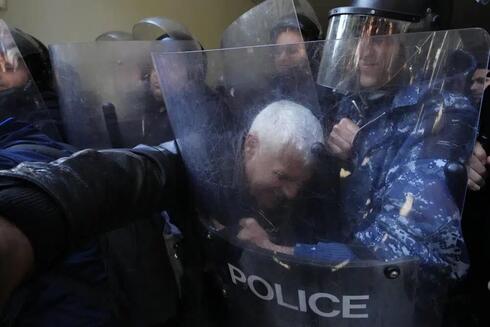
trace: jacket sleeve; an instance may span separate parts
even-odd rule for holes
[[[140,146],[131,150],[109,150],[105,151],[85,150],[50,163],[23,163],[13,169],[0,171],[0,182],[3,186],[1,191],[8,196],[0,196],[0,213],[15,224],[22,230],[26,231],[30,240],[35,240],[33,247],[40,243],[45,244],[61,239],[67,241],[57,249],[49,248],[59,254],[70,247],[136,220],[150,217],[152,213],[161,211],[170,207],[176,202],[177,195],[174,191],[178,183],[177,178],[182,176],[182,172],[178,170],[179,162],[178,156],[162,146],[158,147]],[[59,212],[62,220],[56,221],[55,236],[44,228],[37,229],[44,235],[29,235],[37,232],[35,226],[42,227],[44,218],[42,212]],[[22,194],[26,195],[26,188],[36,196],[16,197],[14,207],[8,194],[14,193],[8,191],[22,186]],[[43,202],[40,208],[50,206],[49,210],[40,210],[39,214],[30,210],[21,210],[33,202],[28,198]],[[31,217],[22,217],[27,211]],[[55,253],[46,257],[53,258]]]

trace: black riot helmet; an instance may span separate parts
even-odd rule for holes
[[[155,39],[158,41],[160,41],[170,49],[166,52],[175,52],[194,51],[205,50],[201,43],[192,36],[188,34],[183,33],[170,35],[166,33]]]
[[[321,31],[319,27],[310,18],[305,15],[301,14],[294,14],[283,17],[280,21],[271,31],[271,42],[275,43],[279,35],[283,32],[290,29],[297,30],[299,26],[302,38],[306,42],[319,40],[321,37]]]
[[[433,0],[351,0],[349,6],[332,9],[329,14],[329,21],[326,38],[329,42],[329,46],[324,48],[318,81],[322,85],[336,88],[338,92],[350,92],[356,88],[357,72],[358,51],[366,42],[387,40],[381,36],[387,36],[405,33],[410,31],[427,29],[427,25],[430,19],[430,6]],[[388,53],[391,70],[398,77],[404,76],[404,67],[405,55],[402,46],[392,58]],[[388,79],[394,82],[393,76]]]
[[[417,22],[427,15],[427,11],[431,6],[431,0],[353,0],[351,6],[341,7],[333,9],[330,13],[330,16],[337,15],[366,15],[382,17],[397,20],[413,22]]]
[[[156,39],[161,42],[157,45],[156,44],[155,52],[185,52],[199,51],[199,60],[197,56],[192,56],[192,59],[189,63],[189,57],[181,56],[181,63],[175,70],[170,70],[175,73],[173,76],[179,76],[178,70],[182,73],[184,69],[190,80],[198,80],[204,78],[207,73],[207,56],[201,43],[194,38],[191,34],[183,33],[175,33],[175,32],[170,35],[165,33]],[[164,51],[160,50],[164,48]]]
[[[32,78],[40,92],[51,91],[53,90],[53,78],[51,65],[50,61],[49,52],[45,45],[32,36],[16,28],[11,30],[12,36],[19,50],[26,65],[32,76]]]

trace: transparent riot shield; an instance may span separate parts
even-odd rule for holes
[[[3,124],[13,120],[20,122],[31,124],[41,132],[55,139],[59,139],[59,135],[55,118],[55,113],[48,110],[30,72],[8,27],[1,19],[0,21],[0,120]],[[16,31],[12,31],[16,33],[18,42],[29,42],[30,40]],[[22,45],[24,49],[29,49],[26,43]]]
[[[263,107],[250,111],[250,98],[229,108],[208,75],[224,76],[220,62],[232,51],[235,58],[259,51],[257,63],[244,66],[237,60],[236,65],[247,71],[263,70],[263,58],[270,58],[293,45],[277,45],[185,53],[153,54],[170,118],[197,202],[208,269],[214,273],[216,284],[223,295],[226,326],[441,326],[449,285],[458,282],[466,272],[468,264],[460,223],[466,180],[464,164],[471,155],[477,132],[480,102],[471,100],[470,81],[477,62],[487,62],[489,54],[488,34],[479,29],[388,36],[362,40],[354,50],[367,53],[352,70],[358,70],[360,87],[350,90],[335,107],[322,105],[320,100],[300,101],[297,92],[318,98],[318,93],[291,88],[278,99],[275,92],[274,78],[269,76]],[[296,45],[305,47],[309,63],[317,63],[338,41],[328,40]],[[303,78],[303,84],[315,89],[313,76],[290,69],[291,78]],[[477,48],[468,47],[466,38],[479,40]],[[404,63],[386,68],[387,61]],[[325,117],[333,117],[333,127],[329,127]],[[270,65],[269,75],[280,74]],[[349,145],[345,134],[355,136]],[[320,114],[310,104],[319,103]],[[320,66],[312,64],[304,70]]]
[[[99,42],[51,45],[50,50],[57,84],[64,127],[69,143],[82,148],[130,147],[142,143],[154,145],[171,140],[173,137],[167,114],[158,84],[158,80],[151,61],[150,51],[178,51],[199,49],[194,41],[177,41],[167,40],[159,42],[141,41]]]

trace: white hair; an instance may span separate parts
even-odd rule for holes
[[[261,111],[255,118],[248,133],[257,137],[259,146],[259,151],[266,151],[276,153],[282,151],[288,146],[297,151],[303,156],[306,165],[310,164],[312,160],[312,146],[317,143],[324,143],[323,138],[323,131],[319,120],[314,116],[310,110],[301,105],[291,101],[281,100],[270,104]]]

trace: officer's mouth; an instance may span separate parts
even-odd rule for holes
[[[378,65],[377,63],[365,62],[361,61],[359,65],[360,69],[365,70],[371,70],[377,67]]]

